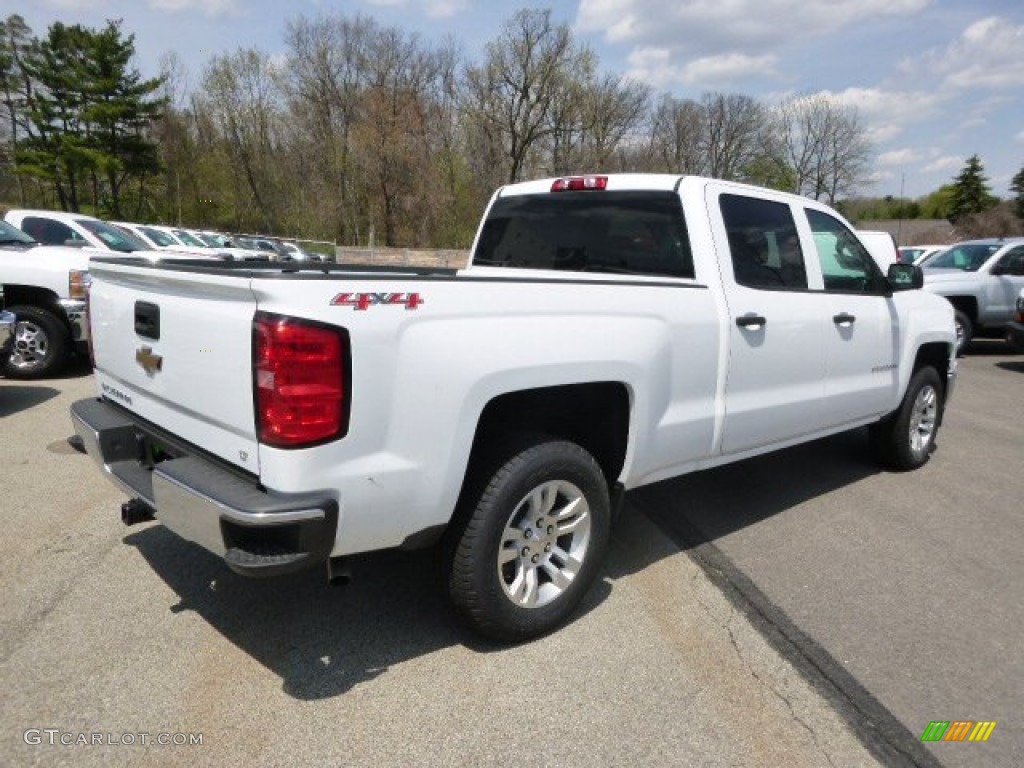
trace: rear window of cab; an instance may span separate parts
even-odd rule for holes
[[[490,209],[474,254],[473,263],[484,266],[694,278],[694,266],[681,203],[676,193],[665,191],[610,191],[602,190],[499,197]]]

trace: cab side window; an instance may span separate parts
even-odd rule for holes
[[[736,283],[751,288],[769,290],[806,290],[808,286],[804,258],[794,220],[789,205],[773,201],[733,194],[722,194],[719,203],[728,238],[734,275]]]
[[[805,208],[822,271],[825,291],[855,293],[875,293],[882,275],[874,260],[856,236],[839,220],[819,210]]]

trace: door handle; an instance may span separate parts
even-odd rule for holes
[[[751,313],[736,318],[735,323],[741,328],[748,328],[759,329],[764,326],[765,326],[767,321],[765,317]]]
[[[855,322],[856,318],[855,316],[845,312],[843,312],[833,316],[833,322],[838,325],[851,325]]]

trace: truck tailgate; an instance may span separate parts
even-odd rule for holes
[[[166,431],[253,474],[259,474],[258,447],[255,432],[252,381],[252,323],[256,305],[248,276],[148,269],[144,267],[103,264],[94,266],[90,306],[97,383],[102,396]]]

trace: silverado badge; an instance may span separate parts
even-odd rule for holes
[[[150,376],[162,369],[162,356],[153,353],[152,347],[147,346],[143,346],[136,351],[135,359]]]

